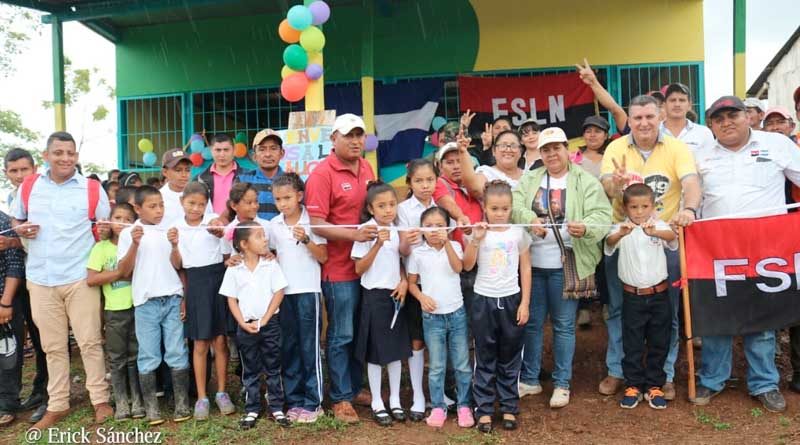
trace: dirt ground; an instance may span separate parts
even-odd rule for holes
[[[257,443],[302,444],[320,443],[331,444],[515,444],[519,443],[580,444],[658,443],[665,444],[800,444],[800,395],[787,390],[785,382],[791,372],[788,362],[788,340],[785,333],[781,334],[779,365],[782,377],[782,388],[788,407],[786,413],[774,414],[765,411],[758,401],[748,396],[745,381],[745,364],[739,340],[735,345],[733,378],[729,387],[706,407],[696,407],[687,401],[686,375],[688,367],[683,349],[678,365],[678,397],[665,411],[656,411],[643,404],[633,410],[623,410],[618,407],[619,396],[603,397],[597,391],[597,384],[605,375],[605,355],[606,333],[599,310],[594,310],[592,327],[578,332],[573,374],[571,404],[563,409],[550,410],[548,403],[552,386],[546,381],[544,394],[524,398],[521,402],[520,429],[512,432],[498,431],[489,435],[458,428],[452,415],[445,427],[438,431],[421,424],[405,424],[383,429],[370,420],[368,408],[358,408],[362,423],[348,427],[327,416],[315,425],[282,429],[263,419],[253,431],[239,431],[235,416],[223,418],[213,409],[210,422],[171,423],[149,430],[163,432],[162,443],[179,444]],[[92,412],[82,381],[73,383],[72,401],[76,411],[61,425],[62,429],[76,430],[83,426],[91,427]],[[26,443],[27,413],[22,413],[16,423],[0,432],[0,443]],[[119,429],[149,431],[143,423],[109,422],[101,427]],[[552,369],[548,327],[545,348],[545,369]],[[78,353],[73,355],[73,374],[83,376]],[[31,382],[32,370],[29,359],[25,369],[25,383]],[[411,398],[404,375],[404,404]],[[703,352],[695,351],[698,368]],[[231,394],[237,393],[238,385],[233,386]],[[49,443],[44,438],[36,443]],[[101,442],[97,435],[93,441]]]

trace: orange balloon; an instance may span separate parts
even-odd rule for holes
[[[240,142],[241,143],[236,143],[234,149],[234,153],[235,157],[240,158],[245,157],[247,154],[247,147],[245,144]]]
[[[284,19],[279,26],[278,33],[280,37],[284,42],[289,43],[295,43],[299,42],[301,32],[293,28],[289,24],[288,19]]]

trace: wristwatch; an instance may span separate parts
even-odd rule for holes
[[[695,208],[691,207],[684,207],[683,211],[684,210],[687,210],[692,212],[693,213],[695,220],[697,217],[697,210]]]
[[[307,245],[310,241],[310,237],[307,235],[305,235],[303,239],[300,242],[305,245]]]

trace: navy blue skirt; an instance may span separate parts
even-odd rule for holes
[[[412,355],[406,310],[405,306],[401,307],[393,327],[390,326],[395,312],[395,300],[391,296],[391,290],[383,289],[366,289],[362,287],[361,307],[358,328],[358,336],[356,342],[355,355],[361,362],[376,364],[383,366],[398,360],[406,360]]]
[[[227,298],[218,294],[226,269],[223,263],[201,267],[185,269],[186,277],[186,290],[185,294],[186,306],[186,320],[184,324],[184,332],[185,338],[193,340],[210,340],[218,336],[235,332],[236,324],[228,308]]]

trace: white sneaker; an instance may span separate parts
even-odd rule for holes
[[[529,385],[519,381],[518,388],[520,398],[524,397],[528,395],[536,395],[542,393],[543,390],[540,384]]]
[[[560,408],[564,407],[569,404],[570,394],[570,390],[562,388],[555,388],[549,403],[551,408]]]

